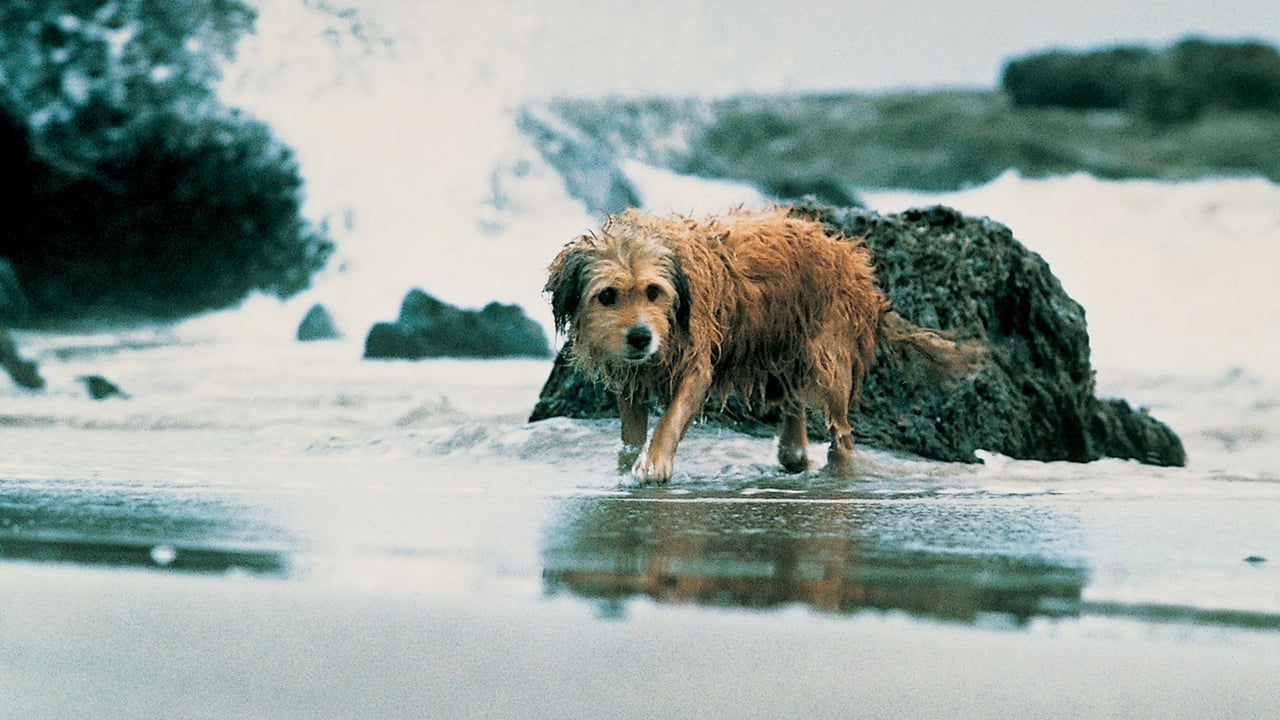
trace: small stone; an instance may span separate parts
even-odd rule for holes
[[[112,382],[99,375],[88,375],[77,378],[83,382],[90,396],[94,400],[103,400],[110,397],[117,396],[128,399],[128,395]]]
[[[296,336],[298,341],[305,342],[340,339],[341,335],[337,329],[332,317],[325,307],[320,304],[315,304],[308,311],[299,325]]]

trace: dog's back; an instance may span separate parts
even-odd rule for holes
[[[848,355],[859,377],[872,360],[879,316],[888,305],[873,278],[870,254],[861,239],[831,237],[820,222],[790,215],[784,207],[755,212],[737,211],[724,216],[698,220],[653,219],[658,234],[675,239],[670,244],[690,280],[693,336],[705,339],[715,371],[715,388],[722,396],[733,388],[749,398],[773,400],[779,395],[800,394],[821,375],[819,367]]]

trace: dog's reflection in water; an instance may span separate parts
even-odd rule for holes
[[[953,620],[970,621],[995,613],[1023,622],[1034,616],[1076,615],[1087,573],[1080,565],[1047,552],[1038,555],[989,553],[951,548],[929,550],[931,537],[903,543],[893,537],[902,527],[929,527],[927,515],[945,512],[928,503],[889,505],[812,501],[649,498],[629,497],[568,499],[544,542],[544,586],[549,593],[564,592],[617,604],[633,597],[647,597],[662,602],[757,608],[802,604],[829,613],[849,613],[864,609],[893,609]],[[1009,510],[992,507],[956,519],[968,532],[1006,533]],[[1024,534],[1036,530],[1016,521],[1011,524]],[[950,541],[942,536],[931,538],[941,548]]]

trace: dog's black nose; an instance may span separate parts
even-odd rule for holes
[[[626,336],[626,341],[628,345],[636,350],[642,351],[647,350],[650,345],[652,338],[652,332],[646,327],[638,325],[629,329]]]

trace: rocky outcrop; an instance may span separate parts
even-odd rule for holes
[[[523,110],[517,119],[517,126],[532,142],[542,156],[563,178],[567,192],[582,202],[588,211],[601,214],[616,213],[639,204],[637,191],[621,169],[619,159],[606,143],[577,129],[548,110],[531,106]]]
[[[1024,459],[1085,462],[1105,457],[1129,458],[1156,465],[1183,465],[1186,457],[1180,439],[1164,424],[1121,401],[1096,398],[1084,309],[1067,295],[1045,261],[1018,242],[1007,227],[987,219],[966,217],[944,206],[883,215],[868,210],[803,203],[795,211],[818,217],[838,234],[866,237],[874,257],[880,283],[901,315],[921,325],[953,331],[959,337],[982,339],[990,349],[990,357],[978,374],[941,384],[930,381],[923,357],[881,355],[864,381],[861,404],[850,415],[859,443],[941,460],[973,462],[979,449]],[[605,391],[566,362],[562,350],[530,419],[555,416],[600,417],[617,414],[613,400]],[[705,420],[756,433],[772,435],[778,417],[772,410],[749,407],[734,397],[723,408],[711,403]],[[811,416],[809,430],[815,439],[826,434],[819,418]]]
[[[377,323],[370,330],[365,343],[365,357],[372,359],[419,359],[437,357],[550,357],[552,353],[543,329],[517,306],[491,303],[478,311],[465,310],[445,303],[418,289],[413,289],[404,298],[398,319],[394,322]]]

